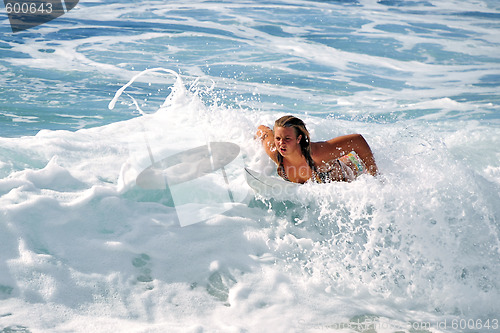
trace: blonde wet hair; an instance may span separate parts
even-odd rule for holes
[[[304,122],[300,119],[291,115],[287,115],[280,118],[275,121],[274,128],[278,127],[289,128],[294,128],[297,138],[300,134],[302,136],[299,143],[301,150],[301,152],[306,159],[308,164],[314,172],[316,169],[313,161],[311,155],[310,139],[310,135],[306,127]],[[277,156],[280,165],[283,161],[283,157],[278,151]]]

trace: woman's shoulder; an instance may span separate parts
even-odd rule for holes
[[[329,149],[326,147],[328,146],[327,142],[321,141],[323,142],[311,142],[310,147],[311,157],[316,165],[319,166],[323,165],[326,162],[328,162],[330,153],[329,154]]]
[[[311,155],[313,159],[316,163],[322,162],[323,163],[328,163],[340,157],[345,154],[347,146],[349,146],[349,142],[358,135],[354,134],[336,137],[327,141],[313,142],[311,144]]]
[[[341,150],[343,147],[359,140],[364,140],[361,134],[353,133],[355,134],[349,134],[336,137],[326,141],[315,142],[311,142],[311,150],[315,150],[319,152],[326,150],[330,150],[334,149]]]
[[[310,143],[311,155],[313,156],[318,155],[322,153],[326,150],[328,150],[329,146],[332,146],[327,142],[329,141],[320,141],[318,142],[312,142]]]

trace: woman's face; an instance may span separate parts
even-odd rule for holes
[[[276,127],[274,130],[274,140],[276,148],[281,155],[285,157],[286,156],[297,152],[301,153],[300,146],[300,141],[302,137],[301,135],[297,136],[294,128],[288,127]]]

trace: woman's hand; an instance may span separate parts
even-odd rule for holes
[[[277,161],[277,157],[276,150],[274,142],[274,134],[272,130],[268,127],[264,125],[260,125],[258,128],[254,137],[254,139],[260,139],[265,150],[267,155],[276,163],[278,163]]]
[[[264,125],[260,125],[257,130],[256,135],[255,133],[254,139],[259,139],[262,141],[266,139],[271,133],[272,135],[272,130],[268,127]]]

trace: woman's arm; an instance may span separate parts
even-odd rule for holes
[[[257,130],[256,134],[255,135],[255,139],[257,139],[261,140],[263,146],[267,154],[274,162],[278,164],[276,149],[274,142],[274,134],[272,130],[268,127],[263,125],[260,125]]]
[[[375,176],[378,172],[374,157],[368,144],[361,134],[351,134],[334,138],[324,142],[313,143],[311,147],[314,160],[326,163],[339,158],[344,155],[354,150],[362,160],[370,174]]]

